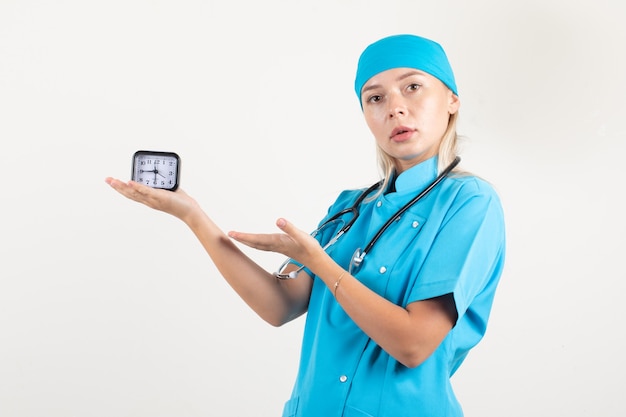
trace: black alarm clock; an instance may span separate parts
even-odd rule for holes
[[[134,153],[132,161],[132,170],[131,179],[136,182],[155,188],[163,189],[173,191],[178,188],[180,181],[180,158],[176,153],[172,152],[152,151],[141,150]]]

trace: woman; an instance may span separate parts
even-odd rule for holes
[[[266,321],[277,327],[307,313],[298,376],[290,399],[285,406],[283,416],[331,417],[336,416],[462,416],[462,410],[453,393],[450,379],[469,351],[483,337],[495,292],[503,267],[505,244],[503,212],[496,193],[484,180],[456,170],[456,122],[460,103],[453,73],[443,48],[433,41],[413,35],[397,35],[381,39],[367,47],[359,59],[355,85],[366,122],[375,138],[385,180],[369,190],[348,190],[340,194],[320,224],[324,226],[313,236],[281,218],[276,223],[282,234],[223,233],[188,195],[180,190],[174,193],[110,178],[105,181],[124,196],[180,218],[191,228],[231,287]],[[290,257],[278,274],[268,273],[241,252],[231,240],[262,250],[278,252]]]

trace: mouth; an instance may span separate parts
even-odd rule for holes
[[[403,141],[408,139],[412,136],[416,129],[412,129],[404,126],[401,126],[396,128],[391,132],[390,139],[396,141]]]

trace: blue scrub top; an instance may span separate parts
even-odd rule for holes
[[[355,277],[373,291],[400,306],[406,306],[410,303],[452,293],[458,314],[457,323],[433,354],[417,368],[407,368],[384,351],[362,331],[342,309],[327,286],[315,276],[306,319],[299,370],[291,399],[285,404],[283,416],[318,417],[372,417],[463,416],[462,410],[453,392],[450,379],[468,353],[484,335],[498,281],[502,272],[505,249],[504,219],[500,201],[492,186],[477,177],[452,174],[444,180],[386,231],[365,258]],[[361,204],[359,217],[349,231],[332,247],[330,255],[347,270],[355,249],[364,247],[383,224],[437,177],[437,156],[402,173],[395,181],[395,191]],[[343,191],[330,209],[327,217],[353,204],[363,190]],[[333,230],[317,236],[323,245],[333,235]]]

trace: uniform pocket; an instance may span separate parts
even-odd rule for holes
[[[299,398],[300,397],[295,397],[290,399],[290,400],[286,402],[284,407],[282,417],[292,417],[296,416],[298,406]]]

